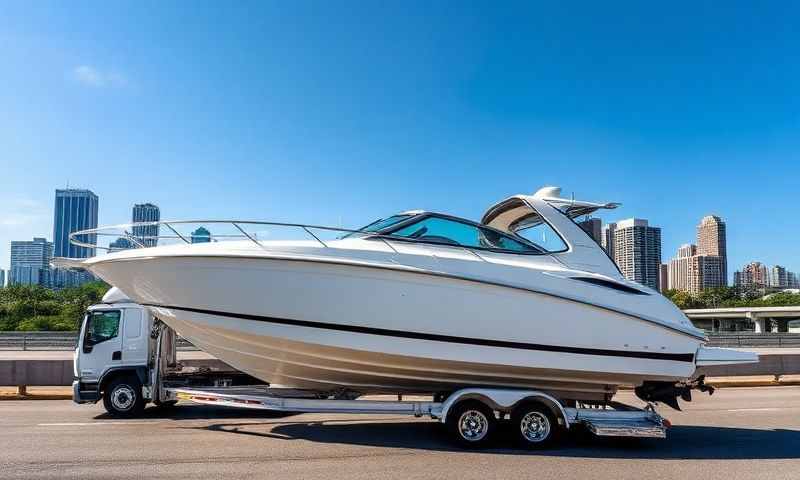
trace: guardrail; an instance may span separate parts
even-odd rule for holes
[[[57,332],[45,331],[43,332],[0,332],[0,350],[71,350],[76,348],[78,332]],[[178,337],[177,349],[182,351],[197,350],[197,348],[185,339]]]
[[[724,347],[796,347],[800,347],[800,333],[764,333],[737,332],[733,333],[716,333],[708,335],[709,341],[709,346]]]

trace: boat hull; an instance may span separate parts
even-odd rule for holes
[[[200,348],[251,375],[275,385],[326,391],[349,390],[357,392],[438,392],[468,386],[538,388],[566,398],[599,399],[614,393],[619,384],[637,385],[645,380],[676,381],[689,377],[695,370],[694,357],[701,340],[628,315],[549,294],[435,274],[316,261],[264,258],[174,256],[96,262],[91,270],[155,312],[156,316]]]

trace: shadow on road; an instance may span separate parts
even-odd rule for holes
[[[230,419],[245,419],[286,418],[297,414],[290,412],[280,412],[276,411],[235,408],[230,408],[200,405],[192,405],[190,406],[182,405],[178,407],[157,407],[151,406],[145,409],[143,413],[136,418],[139,419],[159,419],[182,420],[207,420]],[[96,419],[113,419],[114,417],[105,412],[92,418]]]
[[[542,452],[519,450],[509,441],[499,440],[495,448],[482,451],[488,453],[538,455],[585,458],[683,459],[786,459],[799,457],[797,447],[800,443],[800,431],[788,430],[764,430],[743,428],[696,426],[676,426],[670,429],[667,440],[655,439],[600,438],[587,435],[568,435],[558,448]],[[441,424],[436,422],[410,421],[355,421],[351,420],[327,421],[321,422],[221,423],[200,427],[192,427],[227,433],[285,440],[304,440],[323,443],[332,443],[391,448],[403,448],[446,451],[462,451],[449,443]],[[501,435],[508,439],[512,435]]]

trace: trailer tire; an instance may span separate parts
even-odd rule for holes
[[[493,440],[497,429],[497,422],[493,410],[483,403],[476,400],[465,400],[454,405],[447,415],[445,426],[452,440],[461,447],[475,449],[488,447]]]
[[[137,377],[133,375],[125,375],[112,380],[105,389],[103,397],[103,403],[106,410],[111,416],[122,418],[131,418],[140,415],[143,411],[145,406],[145,402],[142,395],[142,387],[141,383]]]
[[[559,424],[558,420],[550,408],[540,402],[526,402],[514,409],[511,416],[512,427],[516,433],[517,442],[526,449],[543,449],[551,447],[555,444],[561,435],[562,428]]]

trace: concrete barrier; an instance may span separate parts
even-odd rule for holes
[[[54,360],[33,360],[29,359],[19,360],[0,360],[0,386],[68,386],[72,384],[73,378],[73,361],[60,359]],[[215,371],[236,371],[234,369],[218,359],[210,358],[206,359],[183,359],[179,362],[186,367],[199,368],[205,368]]]
[[[71,385],[73,374],[73,366],[71,361],[57,360],[5,360],[0,362],[0,385],[9,386],[48,386]]]

